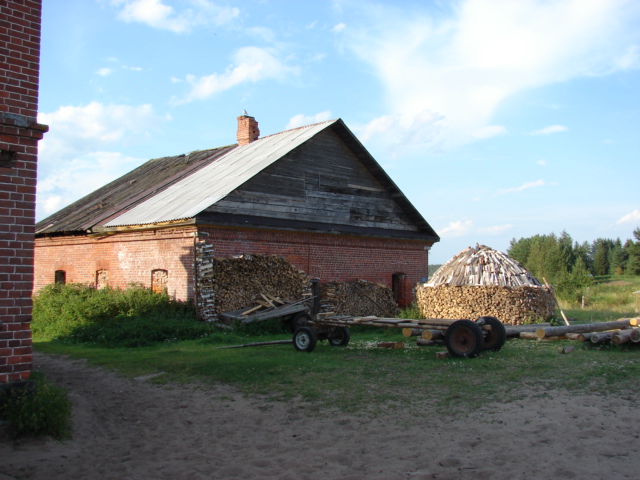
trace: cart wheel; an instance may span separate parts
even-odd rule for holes
[[[334,329],[331,333],[331,335],[328,340],[330,345],[335,346],[345,346],[349,344],[350,338],[350,330],[345,327],[339,327]]]
[[[315,348],[317,341],[317,335],[311,328],[302,326],[296,329],[293,335],[293,342],[294,346],[297,351],[312,352]]]
[[[491,330],[487,331],[484,340],[484,350],[492,351],[496,351],[500,350],[506,341],[506,330],[503,324],[496,317],[484,316],[479,318],[475,321],[480,324],[485,324],[490,326]]]
[[[292,319],[290,323],[291,327],[291,331],[294,332],[300,327],[308,325],[308,324],[312,320],[309,314],[305,312],[298,312]]]
[[[447,349],[453,356],[460,357],[472,358],[478,355],[482,350],[484,342],[482,330],[478,324],[470,320],[458,320],[450,325],[446,331],[445,336],[445,341]]]

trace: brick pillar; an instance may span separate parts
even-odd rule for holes
[[[0,5],[0,323],[0,384],[27,379],[30,375],[32,367],[32,347],[30,326],[32,305],[31,298],[33,283],[33,259],[37,162],[37,144],[49,127],[36,123],[39,79],[41,0],[3,0]]]
[[[237,117],[238,122],[237,135],[237,139],[238,145],[245,145],[251,143],[259,138],[260,132],[258,127],[258,123],[254,117],[248,116],[246,113],[241,116]]]

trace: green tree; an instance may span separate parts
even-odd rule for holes
[[[615,243],[610,255],[610,269],[609,273],[612,275],[622,275],[626,269],[626,265],[628,258],[628,256],[623,247],[619,238],[618,238]]]
[[[636,243],[631,240],[625,243],[625,250],[628,255],[628,259],[626,263],[625,273],[631,275],[640,275],[640,228],[636,228],[633,233],[636,240]]]
[[[585,268],[592,274],[594,273],[593,264],[593,259],[591,255],[591,245],[586,241],[581,244],[576,243],[574,246],[574,252],[576,260],[581,259],[584,264]]]
[[[517,261],[526,268],[531,248],[532,240],[531,238],[521,238],[516,241],[514,237],[510,242],[510,245],[507,251],[508,256]]]
[[[594,273],[597,275],[607,275],[609,272],[609,253],[608,249],[607,240],[603,239],[597,239],[594,243],[594,252],[593,256],[594,260]]]

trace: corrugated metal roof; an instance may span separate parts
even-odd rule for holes
[[[232,145],[212,149],[196,151],[186,154],[164,157],[150,160],[119,178],[107,184],[46,218],[36,224],[36,235],[52,235],[73,232],[84,232],[147,199],[188,175],[207,165],[237,146]]]
[[[264,169],[338,120],[333,120],[291,130],[259,139],[246,145],[236,147],[210,164],[199,169],[197,175],[190,175],[176,182],[161,192],[140,203],[131,209],[105,223],[105,227],[141,225],[181,220],[195,217],[199,213],[223,198]]]

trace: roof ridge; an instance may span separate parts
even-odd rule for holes
[[[258,138],[256,141],[272,137],[294,131],[309,128],[315,127],[324,124],[329,124],[334,123],[342,119],[336,118],[334,119],[328,120],[311,124],[301,126],[285,130],[262,137]]]

